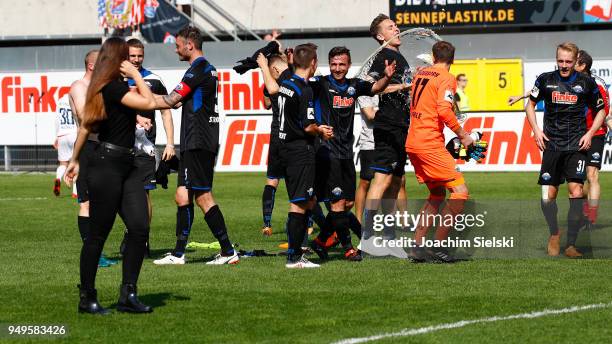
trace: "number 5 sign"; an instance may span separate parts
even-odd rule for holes
[[[523,102],[519,102],[512,106],[508,106],[507,102],[509,97],[524,94],[523,69],[523,64],[521,59],[481,59],[479,60],[456,60],[451,68],[451,73],[456,76],[460,74],[465,74],[468,81],[467,85],[464,91],[469,100],[470,107],[470,111],[521,111]]]

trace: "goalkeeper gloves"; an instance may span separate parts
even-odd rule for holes
[[[488,148],[488,142],[480,140],[482,138],[482,134],[478,132],[470,134],[474,140],[474,144],[467,149],[461,144],[461,140],[457,137],[453,138],[447,143],[446,148],[454,159],[462,159],[468,162],[471,158],[477,162],[481,162],[485,158],[485,154]]]

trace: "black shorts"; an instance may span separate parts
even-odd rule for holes
[[[154,156],[137,155],[134,159],[135,172],[143,182],[145,190],[151,190],[156,189],[156,180],[155,176],[156,168],[156,161]]]
[[[268,158],[267,167],[267,179],[280,179],[284,177],[284,169],[280,155],[279,151],[281,143],[275,142],[271,142],[269,146]]]
[[[386,129],[378,128],[374,127],[373,131],[375,144],[374,164],[369,168],[376,172],[402,177],[405,173],[405,167],[407,155],[405,151],[405,145],[407,134],[407,130],[402,128]]]
[[[183,186],[189,189],[197,191],[211,191],[213,186],[213,178],[216,159],[216,154],[207,150],[198,149],[194,150],[188,150],[181,152],[179,164],[178,178],[177,183],[179,187]]]
[[[565,181],[579,183],[584,183],[586,166],[586,153],[583,151],[554,151],[544,150],[543,157],[538,184],[543,185],[559,185],[565,183]]]
[[[311,200],[314,195],[315,169],[315,164],[310,164],[306,165],[290,165],[285,168],[285,183],[290,203],[298,203]]]
[[[286,143],[281,144],[279,150],[281,163],[284,168],[284,173],[285,183],[290,203],[297,203],[307,201],[314,197],[314,186],[316,173],[315,168],[315,161],[314,146],[299,142]]]
[[[373,150],[362,150],[359,152],[360,164],[361,168],[360,169],[360,179],[371,181],[374,176],[374,170],[370,168],[374,163],[375,151]]]
[[[77,193],[77,199],[79,203],[89,202],[88,186],[86,182],[90,163],[96,148],[99,143],[91,140],[87,140],[82,149],[79,156],[79,173],[76,181]]]
[[[355,197],[356,175],[354,164],[352,159],[317,158],[316,163],[316,177],[315,188],[318,202],[324,202],[329,201],[333,202],[344,199],[345,200],[354,201]]]
[[[594,136],[592,139],[591,146],[587,153],[587,166],[592,166],[598,168],[596,169],[601,169],[602,164],[603,154],[605,143],[605,135],[598,136]]]

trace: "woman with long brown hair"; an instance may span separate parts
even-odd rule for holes
[[[89,189],[90,209],[90,232],[83,244],[80,259],[80,300],[78,308],[79,312],[98,314],[105,314],[109,312],[98,303],[95,281],[99,257],[117,214],[121,216],[128,230],[126,251],[123,257],[123,277],[117,309],[124,312],[142,313],[151,312],[152,308],[141,303],[137,297],[136,285],[146,249],[149,231],[146,197],[142,182],[134,172],[133,164],[136,117],[136,110],[155,110],[154,96],[136,68],[128,60],[128,45],[123,39],[114,37],[109,39],[102,45],[87,93],[84,118],[66,174],[66,181],[70,184],[79,170],[78,158],[89,131],[98,131],[100,142],[92,155],[86,180]],[[135,80],[137,92],[131,92],[124,78],[131,78]]]

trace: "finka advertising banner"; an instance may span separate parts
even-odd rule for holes
[[[419,27],[442,28],[446,26],[456,27],[461,26],[528,25],[563,24],[579,24],[583,22],[584,7],[582,0],[452,0],[390,0],[390,17],[398,26],[407,27]],[[586,2],[605,2],[609,5],[610,1],[592,1],[586,0]]]

